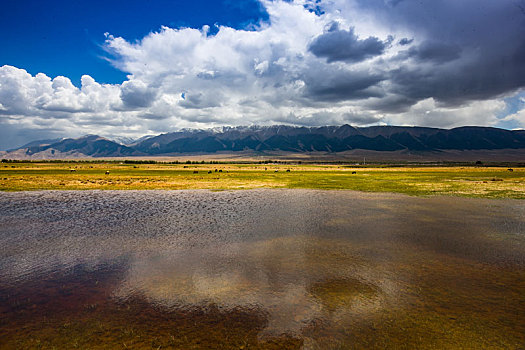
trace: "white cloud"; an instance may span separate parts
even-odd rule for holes
[[[525,108],[524,108],[514,113],[509,115],[502,119],[504,121],[515,121],[521,128],[525,128]]]
[[[387,115],[386,120],[392,125],[414,125],[444,128],[477,125],[489,126],[494,125],[499,121],[496,116],[506,109],[505,101],[499,100],[475,101],[459,107],[450,108],[439,106],[434,99],[430,98],[418,102],[407,111],[403,113]]]
[[[67,77],[59,76],[52,79],[41,72],[34,77],[22,69],[5,65],[0,68],[0,102],[3,106],[3,115],[22,115],[54,118],[58,115],[68,117],[72,114],[83,112],[92,112],[103,113],[107,112],[112,104],[120,103],[119,97],[120,87],[115,85],[101,84],[96,83],[90,76],[84,75],[81,80],[81,89],[75,87]],[[65,112],[65,115],[55,112]]]

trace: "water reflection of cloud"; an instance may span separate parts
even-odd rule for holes
[[[392,293],[391,287],[383,291],[381,275],[373,274],[360,258],[351,254],[327,255],[327,251],[339,252],[350,246],[340,240],[317,239],[301,236],[251,242],[223,245],[180,252],[164,252],[161,256],[139,259],[132,264],[124,280],[114,293],[115,298],[125,299],[131,296],[140,295],[156,305],[168,308],[182,308],[205,307],[211,303],[225,309],[243,308],[263,310],[269,319],[263,334],[299,333],[314,320],[335,324],[356,314],[362,315],[378,311],[387,293]],[[334,292],[331,280],[350,281]],[[318,245],[324,248],[317,250]]]
[[[460,268],[470,261],[525,266],[524,246],[522,237],[525,208],[522,201],[493,201],[442,197],[419,198],[390,194],[372,194],[343,191],[278,190],[257,190],[253,191],[221,192],[196,191],[64,192],[7,193],[0,196],[0,272],[0,284],[13,284],[35,280],[57,273],[68,276],[79,265],[93,271],[111,261],[122,261],[112,296],[117,300],[132,300],[136,296],[144,297],[154,305],[166,308],[206,307],[212,304],[224,309],[242,308],[265,314],[266,327],[262,334],[297,333],[306,338],[310,325],[320,323],[335,331],[388,310],[395,312],[418,299],[418,292],[410,289],[435,268],[431,264],[461,262]]]

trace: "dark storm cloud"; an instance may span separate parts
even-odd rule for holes
[[[415,47],[411,47],[406,53],[406,57],[410,57],[420,61],[433,61],[437,63],[442,63],[455,60],[460,58],[461,48],[457,45],[446,43],[440,42],[426,41],[421,44]]]
[[[376,37],[369,37],[361,41],[354,32],[354,28],[350,28],[348,31],[344,30],[339,30],[338,27],[333,25],[329,31],[315,38],[309,46],[309,50],[318,57],[326,58],[328,62],[341,61],[354,63],[362,61],[375,56],[381,55],[387,45]]]
[[[498,1],[480,0],[470,0],[458,1],[448,0],[428,2],[406,1],[399,2],[394,6],[383,0],[358,0],[363,10],[394,30],[400,30],[412,32],[414,36],[414,44],[402,38],[398,45],[413,45],[406,50],[400,52],[393,60],[398,61],[399,67],[388,72],[390,91],[401,95],[409,103],[431,97],[445,105],[460,105],[473,100],[481,100],[494,98],[517,91],[525,86],[525,14],[519,10],[519,6],[525,5],[525,1],[504,0]]]
[[[373,98],[368,101],[364,103],[364,107],[369,110],[391,113],[402,113],[407,111],[413,105],[419,101],[417,99],[408,97],[403,95],[396,94],[392,94],[379,98]]]
[[[331,101],[335,102],[349,100],[365,99],[371,97],[382,97],[382,91],[372,88],[382,81],[385,77],[367,72],[352,72],[339,69],[337,70],[321,70],[310,72],[308,76],[303,78],[306,84],[305,95],[311,99],[319,101]]]
[[[473,62],[466,60],[454,65],[440,68],[436,66],[426,67],[415,67],[407,66],[390,72],[390,81],[392,85],[392,90],[404,95],[407,99],[419,100],[432,97],[445,105],[459,105],[472,100],[485,100],[525,87],[525,65],[519,61],[519,53],[504,60],[493,56],[491,60],[486,59]]]

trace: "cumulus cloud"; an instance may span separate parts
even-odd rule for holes
[[[334,61],[359,62],[372,57],[380,55],[385,51],[386,43],[380,40],[376,37],[369,37],[363,40],[359,40],[352,26],[348,31],[344,30],[339,30],[337,26],[332,26],[328,32],[316,37],[310,45],[309,50],[318,57],[326,58],[329,63]]]
[[[120,87],[106,84],[102,85],[97,83],[89,75],[84,75],[81,79],[81,89],[75,87],[67,77],[59,76],[52,79],[41,72],[34,77],[22,69],[5,65],[0,68],[0,100],[3,108],[0,114],[11,115],[37,116],[43,118],[68,117],[72,114],[88,112],[107,112],[112,104],[118,104]]]
[[[150,88],[143,82],[135,79],[123,82],[120,89],[120,97],[122,101],[125,108],[131,109],[135,109],[148,107],[152,105],[156,97],[156,92],[154,89]]]
[[[67,77],[49,77],[42,72],[33,76],[20,67],[0,66],[0,124],[23,130],[47,130],[54,135],[74,136],[80,133],[96,133],[105,136],[138,136],[190,127],[211,127],[221,125],[273,124],[316,125],[346,123],[364,125],[388,123],[393,124],[450,127],[460,125],[498,125],[506,116],[502,114],[503,99],[517,94],[525,85],[525,21],[514,0],[490,1],[475,0],[427,2],[371,0],[289,1],[259,0],[268,15],[267,20],[239,29],[218,25],[211,32],[209,26],[198,28],[161,28],[137,41],[106,34],[105,49],[112,55],[111,64],[129,74],[123,84],[100,84],[88,75],[83,76],[80,87],[75,87]],[[519,113],[509,119],[522,120]]]

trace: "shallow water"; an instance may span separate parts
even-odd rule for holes
[[[286,190],[254,190],[226,192],[192,191],[77,191],[2,193],[0,197],[0,348],[304,348],[521,348],[525,342],[525,200],[486,200],[445,197],[419,198],[390,194],[372,194],[344,191]]]

